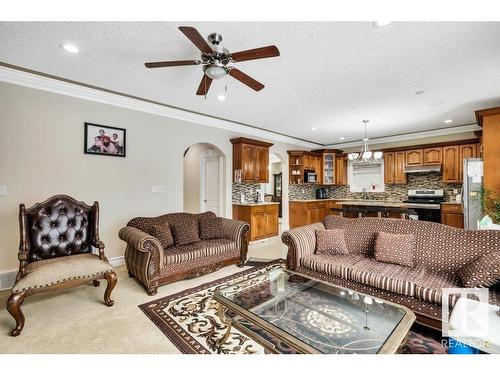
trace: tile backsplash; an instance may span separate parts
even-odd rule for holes
[[[440,173],[430,172],[432,173],[407,174],[407,184],[395,185],[385,185],[385,192],[373,193],[356,193],[350,192],[348,186],[326,185],[324,186],[327,192],[327,198],[334,198],[363,199],[376,200],[392,200],[401,201],[407,199],[407,191],[411,189],[444,189],[445,201],[449,201],[454,196],[453,189],[461,189],[462,184],[451,184],[442,182]],[[294,200],[315,199],[315,193],[317,188],[321,187],[320,185],[304,184],[289,184],[289,199]]]
[[[250,203],[254,201],[257,190],[261,190],[261,184],[257,183],[232,183],[232,203],[239,203],[240,201],[241,194],[245,194],[245,202]]]

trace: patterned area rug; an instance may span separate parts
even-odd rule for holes
[[[218,286],[252,278],[264,271],[266,267],[276,266],[277,262],[272,262],[258,265],[248,270],[237,273],[225,278],[220,279],[138,306],[176,346],[183,353],[190,354],[217,354],[217,340],[223,336],[226,331],[226,326],[217,316],[218,304],[212,297],[215,290]],[[412,330],[409,334],[409,338],[406,344],[398,350],[398,353],[407,354],[442,354],[447,353],[447,348],[442,345],[437,337],[432,337],[430,333]],[[219,351],[224,354],[263,354],[267,351],[258,343],[233,327],[227,341]],[[294,352],[280,343],[273,342],[284,352]]]

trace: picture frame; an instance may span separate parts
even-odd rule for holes
[[[120,157],[126,157],[126,128],[121,128],[85,122],[84,125],[84,154],[100,155]]]

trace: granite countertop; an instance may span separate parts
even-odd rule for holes
[[[246,203],[234,202],[231,204],[239,206],[251,206],[268,205],[278,205],[281,203],[277,202],[250,202]]]
[[[329,201],[333,200],[338,201],[343,199],[325,198],[327,199],[290,199],[289,202],[312,202],[325,201]]]
[[[443,204],[450,204],[457,205],[461,205],[461,203],[454,201],[447,201],[440,203]]]
[[[343,201],[339,202],[343,205],[356,206],[363,206],[384,207],[404,207],[408,206],[404,202],[400,201],[387,201],[365,200],[346,200],[348,201]]]

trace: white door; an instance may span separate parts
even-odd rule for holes
[[[211,211],[215,213],[219,216],[221,216],[222,188],[221,180],[222,178],[222,158],[218,156],[211,157],[203,157],[201,160],[201,169],[200,212]]]

